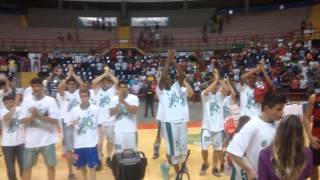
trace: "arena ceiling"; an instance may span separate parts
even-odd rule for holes
[[[95,10],[119,10],[121,7],[121,3],[118,1],[124,1],[122,0],[63,0],[63,9],[86,9],[84,8]],[[128,10],[158,10],[175,9],[179,9],[183,8],[183,0],[124,0],[127,2],[127,6]],[[244,0],[188,0],[188,8],[192,9],[201,8],[240,8],[244,6]],[[0,0],[0,8],[6,7],[33,8],[58,8],[58,0]],[[301,2],[304,0],[249,0],[251,6],[256,6],[263,5],[284,3],[295,2]]]

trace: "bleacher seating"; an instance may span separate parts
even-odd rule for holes
[[[268,33],[273,32],[275,33],[280,32],[285,32],[290,31],[295,29],[299,29],[300,22],[307,19],[310,7],[301,7],[281,11],[277,11],[258,13],[254,13],[234,15],[231,18],[231,23],[224,25],[223,34],[209,33],[209,38],[224,36],[252,34]],[[192,28],[161,28],[160,32],[163,34],[169,34],[173,35],[174,39],[202,39],[202,27],[194,27]],[[133,37],[137,40],[140,34],[143,29],[141,28],[133,28]]]

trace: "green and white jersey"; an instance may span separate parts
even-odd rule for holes
[[[97,91],[96,98],[96,104],[99,108],[99,116],[98,114],[99,121],[101,121],[103,126],[112,126],[115,124],[114,117],[110,117],[109,112],[111,105],[111,100],[115,95],[116,97],[116,88],[117,87],[113,86],[107,90],[100,89]]]
[[[223,100],[224,96],[220,92],[214,93],[216,94],[209,93],[208,96],[204,96],[204,90],[201,94],[201,96],[203,107],[203,116],[202,129],[206,129],[212,132],[218,132],[224,130],[224,113]]]
[[[112,108],[115,107],[119,104],[120,106],[120,108],[119,113],[118,113],[114,116],[115,120],[115,128],[114,132],[121,133],[129,133],[136,132],[137,130],[137,113],[135,114],[131,113],[128,111],[127,110],[123,104],[120,104],[119,103],[119,96],[114,96],[111,101],[111,106]],[[139,108],[139,100],[137,96],[132,94],[128,94],[126,98],[125,97],[125,102],[130,105],[138,106]]]
[[[24,126],[19,118],[21,111],[20,107],[16,107],[16,110],[8,123],[5,123],[3,119],[4,117],[9,111],[7,108],[3,108],[1,111],[1,115],[0,116],[2,124],[2,129],[3,127],[2,134],[2,146],[14,146],[19,145],[24,143],[24,138],[25,134],[24,130]]]
[[[260,114],[261,112],[261,106],[258,102],[257,104],[255,98],[254,93],[254,89],[249,87],[246,83],[245,85],[242,86],[240,90],[240,114],[241,116],[246,115],[252,118],[255,116]]]
[[[98,125],[102,124],[98,121],[97,111],[98,113],[98,107],[94,105],[90,105],[86,110],[81,109],[79,105],[72,109],[70,113],[71,119],[72,120],[67,123],[69,124],[74,123],[75,125],[73,139],[74,137],[74,148],[87,148],[94,147],[97,145],[99,136],[98,133]]]
[[[187,121],[185,120],[189,118],[186,115],[187,112],[186,107],[188,107],[186,99],[186,88],[181,88],[179,84],[180,83],[176,82],[171,86],[170,90],[168,90],[162,89],[164,90],[157,89],[157,93],[159,100],[159,105],[161,106],[163,115],[161,118],[162,122],[178,123]]]

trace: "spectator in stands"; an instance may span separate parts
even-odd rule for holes
[[[74,40],[73,39],[72,35],[69,31],[67,35],[67,40],[70,41]]]
[[[57,39],[61,41],[64,41],[64,37],[61,32],[58,32],[58,34]]]
[[[109,20],[107,24],[108,32],[111,32],[112,30],[112,22],[110,21]]]
[[[152,86],[152,81],[147,80],[147,86],[145,90],[145,113],[144,115],[146,119],[148,116],[148,109],[152,110],[151,111],[152,116],[153,118],[155,117],[154,112],[154,102],[155,90]]]
[[[98,17],[96,20],[96,29],[99,30],[100,28],[100,21]]]
[[[105,31],[106,25],[106,23],[104,17],[102,17],[102,23],[101,21],[102,31]]]
[[[204,24],[202,30],[202,41],[206,43],[208,42],[208,35],[207,30],[207,26],[208,25]]]

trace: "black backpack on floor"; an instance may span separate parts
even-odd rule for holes
[[[113,174],[116,180],[142,180],[144,177],[147,164],[147,158],[146,158],[144,153],[140,151],[135,151],[131,149],[127,149],[129,150],[126,150],[121,153],[114,154],[113,159],[112,157],[111,167]]]

